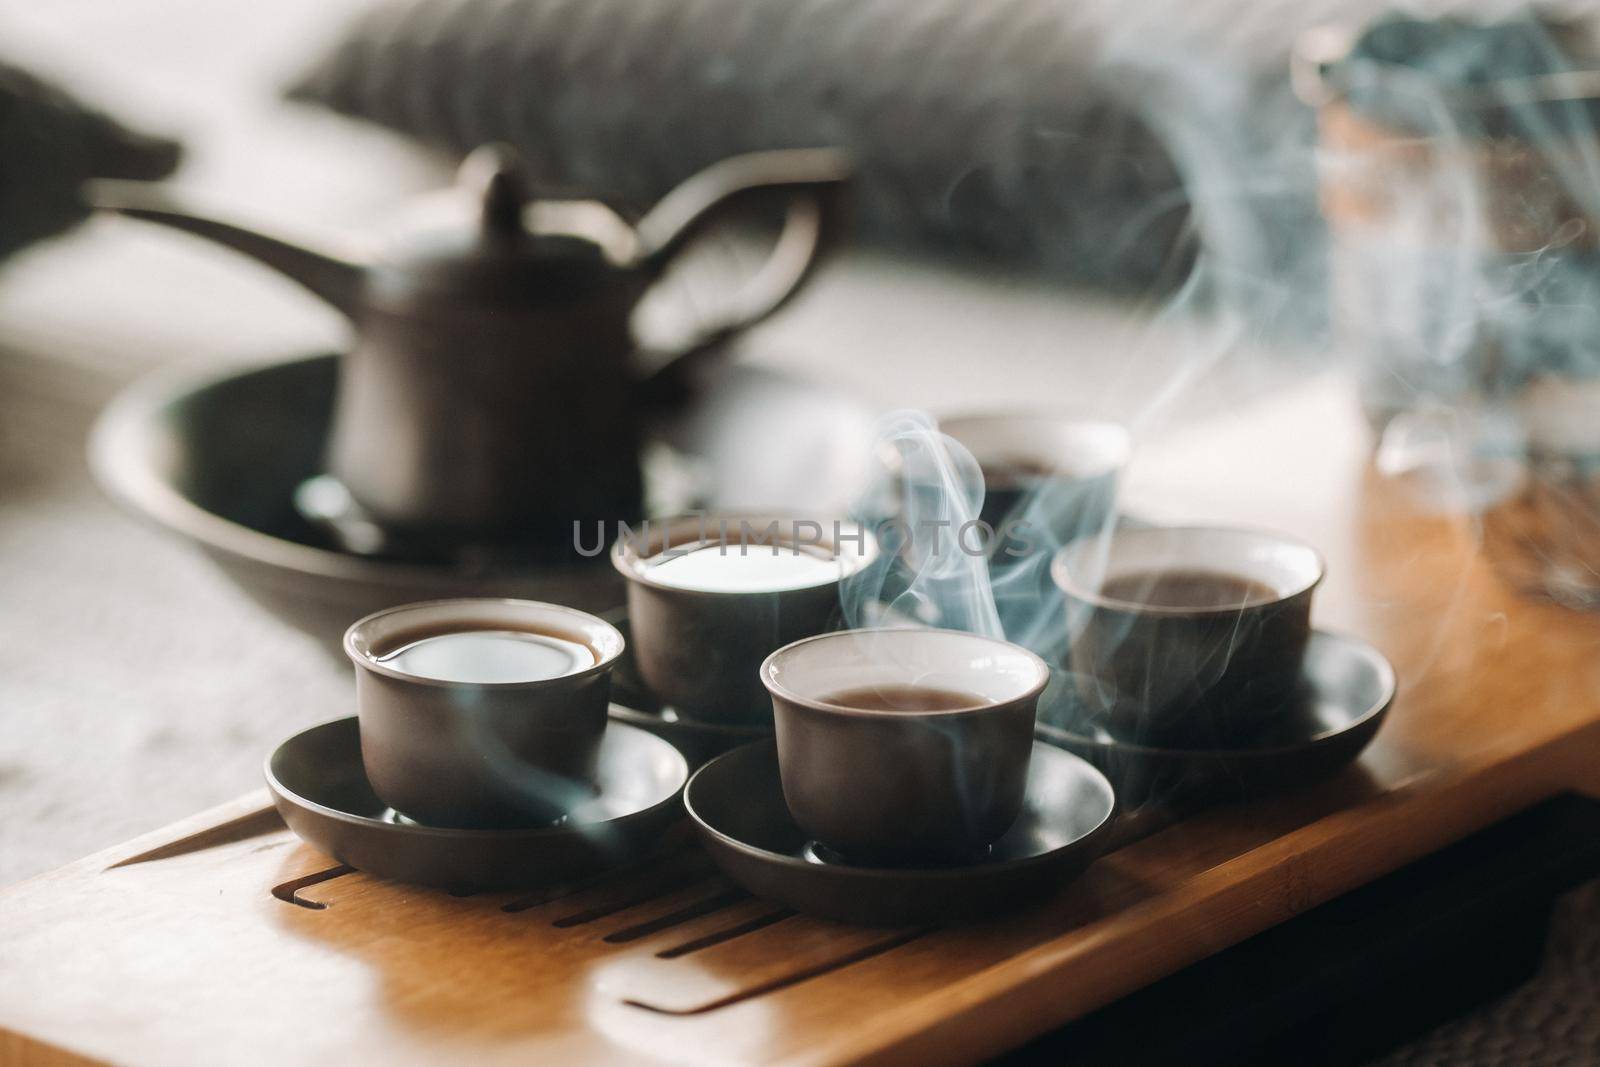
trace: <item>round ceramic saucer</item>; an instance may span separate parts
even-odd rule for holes
[[[1043,708],[1035,736],[1087,758],[1109,776],[1125,806],[1160,797],[1222,793],[1254,795],[1328,776],[1354,760],[1374,737],[1386,715],[1396,691],[1396,676],[1388,660],[1371,645],[1352,637],[1317,631],[1312,634],[1305,659],[1301,689],[1259,734],[1237,745],[1189,749],[1135,743],[1112,735],[1103,725],[1066,714],[1059,726]]]
[[[992,847],[988,858],[968,865],[936,868],[873,868],[823,860],[826,851],[815,847],[794,823],[783,798],[774,741],[762,741],[727,753],[706,764],[690,779],[684,803],[706,848],[726,874],[753,893],[808,913],[851,922],[899,925],[998,913],[1051,891],[1082,871],[1101,852],[1116,804],[1107,778],[1083,760],[1047,744],[1034,744],[1024,809],[1011,829]]]
[[[266,760],[265,775],[276,806],[288,826],[305,841],[356,869],[385,878],[455,889],[527,886],[562,880],[633,861],[649,853],[679,812],[679,795],[689,773],[685,759],[672,745],[644,731],[613,722],[606,731],[600,753],[597,795],[551,826],[502,830],[449,829],[417,824],[398,815],[375,796],[362,767],[357,719],[349,717],[309,728],[283,742]]]
[[[772,737],[773,729],[770,705],[760,710],[757,721],[747,724],[729,724],[706,721],[682,714],[657,700],[639,676],[625,644],[624,652],[616,662],[612,674],[612,702],[609,713],[611,719],[650,732],[672,743],[681,751],[692,767],[697,767],[721,753],[751,742]],[[603,618],[622,632],[626,643],[632,640],[626,610],[619,609],[602,614]]]

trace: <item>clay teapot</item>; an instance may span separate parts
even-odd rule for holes
[[[419,199],[380,253],[365,260],[306,247],[190,211],[163,185],[135,182],[94,182],[88,196],[100,208],[173,227],[224,244],[285,274],[344,313],[354,325],[355,342],[343,357],[326,464],[364,515],[379,526],[438,539],[566,544],[575,521],[634,519],[642,506],[639,445],[642,386],[691,354],[705,352],[776,311],[800,288],[835,235],[848,162],[831,149],[771,151],[730,158],[688,179],[632,224],[599,200],[533,200],[512,151],[490,145],[466,158],[454,187]],[[736,205],[759,197],[788,203],[784,226],[765,263],[692,340],[644,365],[632,327],[633,309],[667,266],[703,229]]]

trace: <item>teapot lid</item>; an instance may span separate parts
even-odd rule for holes
[[[380,249],[367,277],[367,295],[373,302],[391,308],[438,302],[493,304],[533,310],[539,307],[589,302],[631,292],[646,280],[640,276],[640,240],[632,227],[607,205],[595,200],[541,201],[530,198],[525,171],[514,150],[502,145],[488,145],[473,152],[463,161],[454,186],[419,199],[391,240]]]

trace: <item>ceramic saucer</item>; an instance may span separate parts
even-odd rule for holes
[[[1373,738],[1384,720],[1396,691],[1395,672],[1385,657],[1370,645],[1356,638],[1317,631],[1312,635],[1304,663],[1302,689],[1259,734],[1242,744],[1201,748],[1159,747],[1115,737],[1101,723],[1087,722],[1058,705],[1053,714],[1042,708],[1036,736],[1088,759],[1107,774],[1125,806],[1174,795],[1259,794],[1326,777],[1353,761]]]
[[[883,868],[850,865],[814,845],[794,823],[783,800],[774,741],[761,741],[719,756],[696,772],[685,791],[685,805],[707,850],[727,875],[753,893],[811,914],[852,922],[899,925],[995,914],[1040,896],[1061,885],[1087,867],[1103,848],[1115,805],[1112,788],[1104,776],[1084,760],[1046,744],[1034,745],[1024,810],[1010,830],[992,847],[988,858],[968,865],[937,868]]]
[[[425,826],[399,816],[374,795],[362,767],[357,720],[353,716],[309,728],[281,743],[266,761],[265,774],[275,805],[289,827],[306,841],[343,863],[379,877],[455,889],[527,886],[562,880],[630,862],[648,854],[680,811],[679,795],[689,773],[685,759],[672,745],[644,731],[613,722],[607,730],[600,750],[598,794],[556,823],[541,827],[505,830],[464,830]]]
[[[679,713],[676,709],[661,705],[638,675],[627,647],[616,662],[612,675],[612,702],[609,714],[612,720],[645,730],[675,744],[694,769],[721,753],[754,741],[772,737],[773,731],[770,704],[762,709],[761,721],[749,724],[730,724],[710,722]],[[623,633],[626,642],[632,642],[626,611],[619,609],[601,614],[603,618]]]

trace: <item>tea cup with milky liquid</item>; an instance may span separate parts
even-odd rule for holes
[[[1056,553],[1051,572],[1066,601],[1070,647],[1068,655],[1083,713],[1101,720],[1120,741],[1186,747],[1218,747],[1243,742],[1262,729],[1300,684],[1303,660],[1309,638],[1312,597],[1324,574],[1324,561],[1312,547],[1283,535],[1247,529],[1185,527],[1125,529],[1073,541]]]
[[[613,563],[626,580],[632,657],[641,678],[659,701],[685,716],[710,722],[757,724],[771,721],[770,703],[760,680],[761,663],[771,652],[791,642],[836,628],[840,620],[840,582],[876,558],[877,547],[869,530],[844,520],[764,516],[688,516],[648,522],[633,535],[620,536],[611,553]]]
[[[1028,650],[1004,641],[959,631],[909,628],[840,631],[800,641],[775,652],[762,665],[761,678],[772,698],[782,792],[796,824],[822,846],[851,863],[937,865],[975,861],[1013,824],[1022,808],[1031,756],[1037,703],[1051,675],[1044,661]]]
[[[363,765],[374,792],[397,812],[426,825],[449,827],[528,826],[551,822],[593,795],[597,759],[607,720],[611,669],[624,648],[621,633],[598,617],[558,605],[510,599],[469,598],[409,604],[370,614],[347,629],[343,646],[356,668],[358,714]]]

